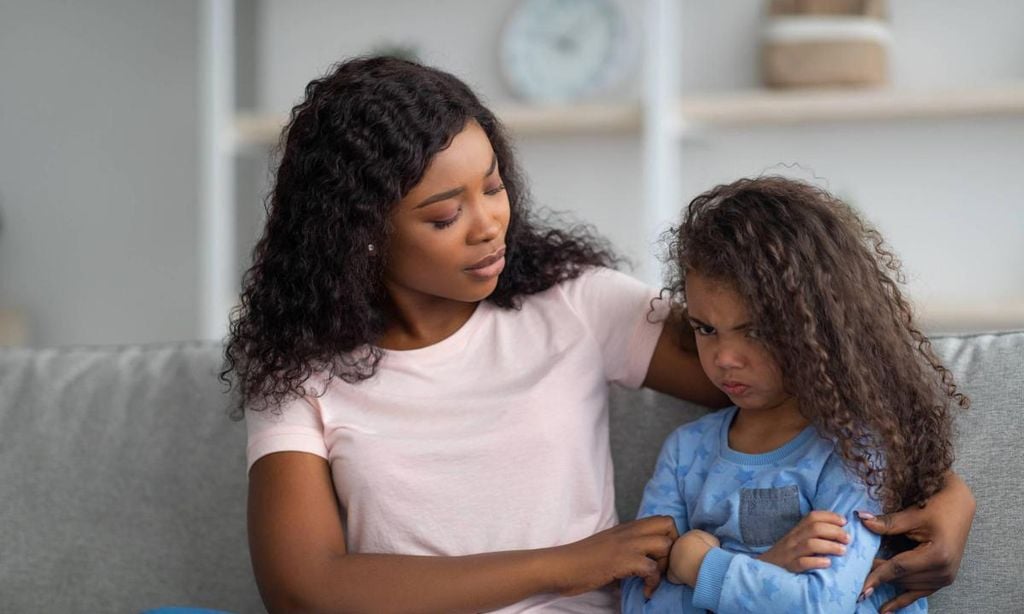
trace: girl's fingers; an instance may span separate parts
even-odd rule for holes
[[[803,573],[803,572],[815,569],[823,569],[831,566],[831,559],[824,557],[805,556],[797,559],[793,569],[788,570],[794,573]]]
[[[815,538],[808,541],[803,549],[805,554],[810,555],[844,555],[846,552],[846,547],[842,544],[835,541]]]
[[[811,526],[811,532],[809,537],[814,538],[825,539],[844,544],[849,544],[851,540],[848,533],[840,527],[835,525],[822,522],[818,522]]]
[[[845,517],[834,512],[822,510],[816,510],[809,513],[803,520],[810,523],[816,523],[821,522],[839,526],[843,526],[847,523]]]

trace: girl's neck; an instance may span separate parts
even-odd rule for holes
[[[449,337],[460,329],[471,317],[479,303],[457,301],[435,297],[419,296],[415,298],[392,294],[389,306],[389,323],[378,344],[383,349],[400,351],[418,349],[433,345]]]
[[[740,407],[729,429],[728,438],[730,448],[741,453],[758,454],[770,452],[777,449],[790,441],[806,428],[809,422],[800,412],[798,403],[794,397],[790,397],[781,403],[773,407],[747,410]]]

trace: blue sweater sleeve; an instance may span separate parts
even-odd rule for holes
[[[686,448],[689,439],[684,426],[668,437],[662,448],[652,478],[647,482],[637,516],[639,518],[664,514],[673,517],[680,535],[689,529],[689,520],[679,481],[690,468],[688,462],[680,462],[680,454],[692,455],[692,445]],[[688,587],[672,584],[663,579],[652,599],[648,600],[643,593],[643,580],[638,577],[630,577],[623,581],[621,603],[623,613],[680,612],[682,607],[682,601],[689,601],[692,590]]]
[[[854,612],[857,608],[857,600],[880,543],[880,537],[869,531],[856,517],[856,510],[878,512],[878,504],[870,498],[861,481],[847,471],[837,456],[832,455],[823,469],[813,501],[814,509],[830,510],[847,518],[846,529],[853,538],[845,555],[831,557],[830,568],[794,573],[744,554],[729,553],[719,548],[709,552],[701,567],[694,593],[694,606],[725,614],[736,612],[754,612],[761,614],[792,612]]]

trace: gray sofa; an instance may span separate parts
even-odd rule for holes
[[[264,611],[249,567],[245,529],[244,425],[226,418],[227,398],[215,376],[220,363],[220,347],[212,344],[170,344],[154,346],[0,350],[0,612],[134,612],[158,606],[191,605],[241,612]],[[978,501],[977,516],[957,583],[930,599],[934,612],[1024,612],[1024,538],[1021,534],[1024,483],[1024,332],[937,338],[936,347],[974,401],[974,407],[960,418],[957,469],[971,486]],[[612,435],[620,516],[631,518],[663,437],[677,425],[699,414],[701,409],[651,393],[614,390],[613,394]]]

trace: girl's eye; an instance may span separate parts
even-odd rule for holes
[[[746,337],[751,339],[755,339],[756,340],[761,338],[760,334],[759,333],[756,329],[748,329],[746,333]]]
[[[501,184],[496,187],[492,189],[485,191],[485,194],[490,196],[495,195],[505,190],[505,184]]]
[[[696,333],[702,336],[708,336],[714,334],[715,330],[714,328],[706,325],[700,325],[693,327]]]

